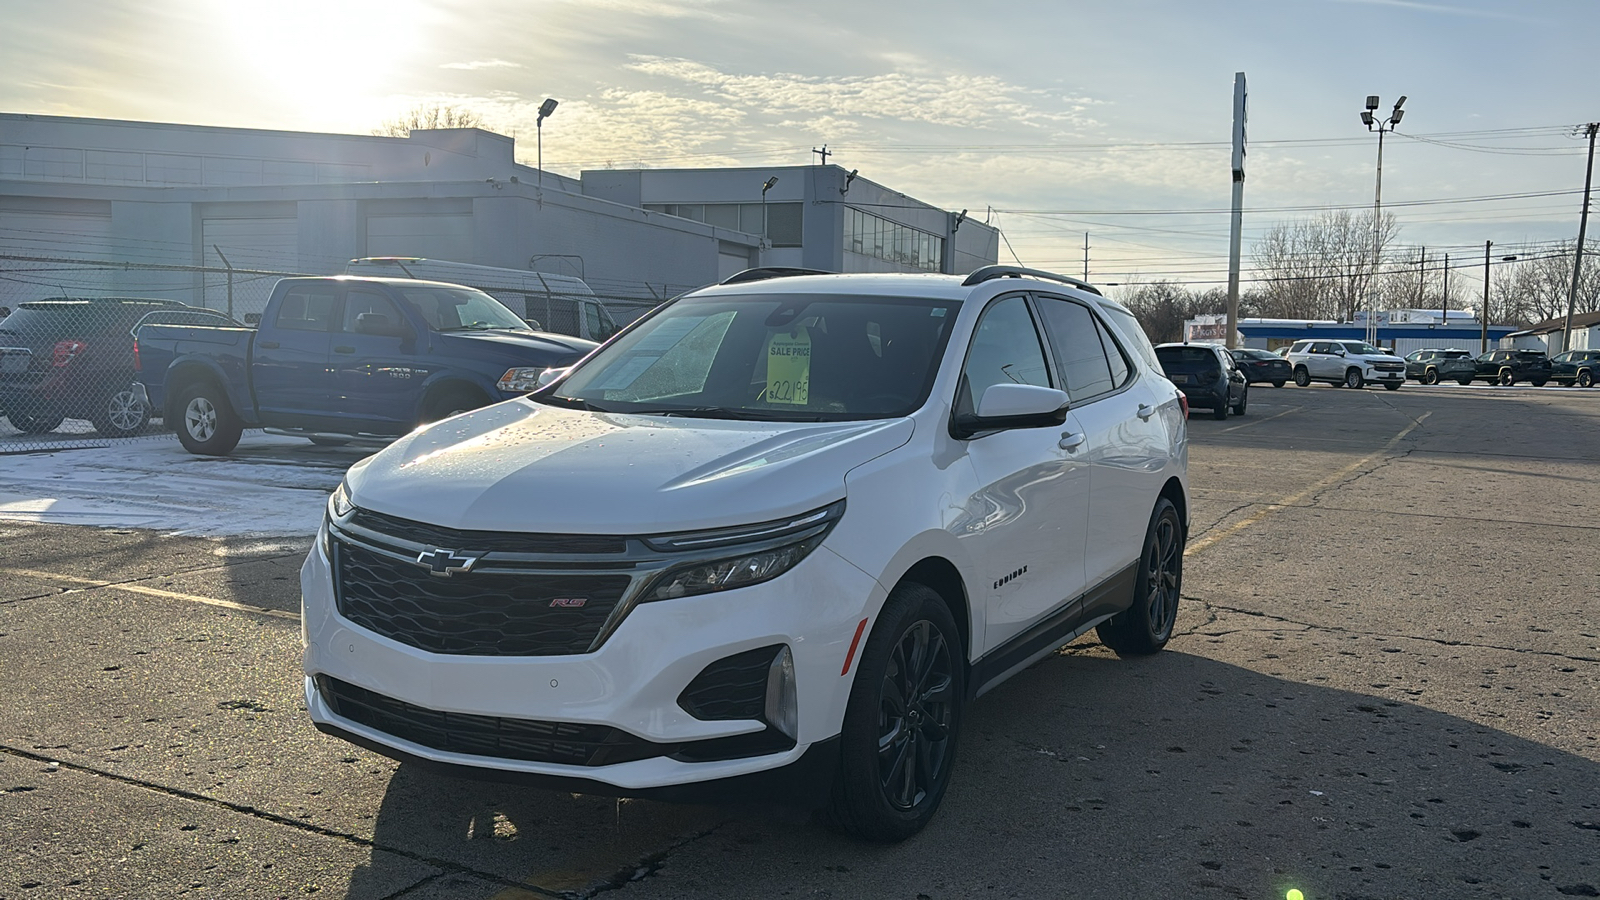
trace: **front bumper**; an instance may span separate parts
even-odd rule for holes
[[[886,594],[878,583],[822,545],[786,574],[762,584],[730,591],[638,604],[593,652],[559,656],[467,656],[428,652],[357,626],[338,614],[332,569],[320,535],[301,570],[306,705],[317,728],[389,756],[475,770],[489,777],[548,778],[604,786],[605,792],[639,795],[660,789],[738,778],[794,765],[839,733],[851,680],[844,664],[859,624],[881,605]],[[774,645],[787,645],[794,657],[797,730],[791,749],[763,755],[695,762],[679,752],[601,765],[585,765],[481,755],[441,749],[450,740],[406,739],[337,713],[318,687],[317,678],[332,679],[423,712],[430,723],[449,722],[451,716],[518,720],[512,724],[605,726],[630,739],[676,748],[765,731],[772,726],[753,719],[707,721],[693,716],[677,703],[681,693],[710,664],[742,652]]]

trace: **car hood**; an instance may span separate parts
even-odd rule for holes
[[[420,429],[351,469],[347,481],[354,504],[381,513],[457,529],[592,534],[646,534],[752,523],[804,512],[844,497],[846,472],[909,441],[914,427],[910,419],[836,423],[748,422],[605,413],[565,409],[518,399],[466,413]]]
[[[447,345],[454,345],[464,353],[471,353],[473,349],[499,351],[498,355],[524,357],[528,355],[527,351],[535,351],[546,365],[556,364],[566,365],[579,359],[597,346],[596,342],[566,335],[541,332],[525,332],[494,330],[479,331],[441,332],[436,334],[436,339]]]

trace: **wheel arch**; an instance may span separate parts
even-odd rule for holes
[[[1184,531],[1185,541],[1190,522],[1186,493],[1178,478],[1172,476],[1162,488],[1158,496],[1168,499],[1175,507]]]
[[[969,666],[973,653],[973,632],[972,609],[965,583],[957,567],[947,559],[935,556],[922,558],[902,574],[890,591],[907,582],[919,583],[934,591],[943,599],[957,625],[963,648],[963,664]]]
[[[226,381],[222,373],[210,365],[198,360],[188,360],[175,363],[168,371],[166,378],[166,392],[163,414],[165,421],[171,423],[180,412],[176,406],[184,389],[196,383],[206,383],[217,389],[220,397],[237,416],[237,410],[228,390]]]
[[[413,414],[415,421],[421,422],[436,400],[453,392],[470,393],[484,398],[486,404],[496,402],[496,395],[471,378],[455,373],[442,375],[426,383],[417,401]]]

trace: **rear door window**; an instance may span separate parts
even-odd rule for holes
[[[332,321],[336,290],[332,285],[305,285],[288,288],[281,300],[274,325],[282,329],[315,332],[327,332]]]

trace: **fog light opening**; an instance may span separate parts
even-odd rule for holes
[[[764,710],[766,721],[789,738],[796,739],[798,730],[798,715],[795,670],[792,654],[788,646],[783,646],[775,657],[769,667]]]

